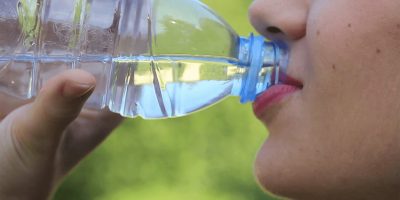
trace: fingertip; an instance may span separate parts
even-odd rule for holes
[[[94,77],[90,74],[82,70],[70,70],[56,76],[51,79],[46,83],[34,102],[18,109],[12,113],[12,121],[13,127],[17,127],[13,132],[25,145],[30,147],[30,149],[43,150],[42,152],[51,152],[52,149],[56,147],[63,132],[67,127],[80,113],[85,102],[95,88],[96,82]]]
[[[59,87],[59,89],[56,89],[57,92],[60,91],[62,96],[69,98],[76,98],[82,96],[88,92],[95,87],[96,83],[94,76],[87,72],[79,69],[69,70],[59,75],[54,77],[47,82],[42,89],[40,93],[44,93],[48,90],[53,91],[52,87]]]
[[[90,73],[80,69],[75,69],[73,70],[69,70],[63,73],[62,76],[66,77],[69,80],[73,82],[74,82],[87,85],[95,85],[96,83],[95,77],[91,74]]]
[[[67,81],[62,88],[62,92],[61,92],[63,96],[64,97],[68,99],[75,99],[81,97],[85,97],[89,95],[94,89],[95,85],[86,83],[71,81]]]
[[[96,85],[96,81],[93,75],[83,70],[68,70],[54,77],[44,84],[44,86],[35,100],[33,104],[33,111],[34,115],[40,115],[44,119],[51,121],[65,121],[67,123],[75,118],[80,112],[84,103],[93,91]]]

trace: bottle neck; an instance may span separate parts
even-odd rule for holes
[[[247,38],[241,37],[239,42],[238,57],[240,66],[247,68],[241,80],[240,87],[240,91],[237,95],[241,97],[240,101],[243,103],[256,100],[257,95],[268,89],[271,86],[279,83],[279,74],[286,71],[288,60],[288,51],[286,45],[282,42],[265,42],[265,39],[261,36],[255,36],[252,34]]]

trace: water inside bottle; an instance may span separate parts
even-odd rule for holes
[[[36,95],[38,91],[45,83],[49,79],[57,74],[69,69],[79,68],[88,71],[96,77],[97,83],[96,89],[86,105],[91,108],[101,108],[108,107],[112,111],[128,117],[142,116],[144,118],[158,118],[182,116],[198,110],[216,102],[229,95],[239,95],[242,85],[242,79],[248,68],[239,65],[237,59],[229,58],[196,57],[190,56],[158,56],[154,57],[148,56],[120,57],[113,58],[105,56],[83,56],[78,58],[68,57],[44,57],[19,56],[15,57],[0,57],[0,92],[5,92],[14,96],[29,98]],[[261,72],[260,77],[264,77],[268,73],[272,73],[272,67],[264,67]],[[264,80],[260,80],[261,88]]]
[[[233,90],[240,90],[239,85],[234,83],[240,81],[246,69],[237,66],[237,60],[222,58],[214,58],[157,56],[159,57],[144,57],[128,58],[124,57],[114,59],[114,68],[112,74],[113,79],[111,81],[112,89],[110,95],[114,101],[110,101],[110,108],[115,111],[127,116],[132,116],[136,113],[146,118],[156,118],[182,116],[214,103],[231,94]],[[117,74],[126,74],[121,76]]]

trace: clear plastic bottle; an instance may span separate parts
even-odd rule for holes
[[[276,43],[264,42],[264,38],[251,35],[249,38],[239,37],[227,23],[199,1],[195,0],[8,0],[0,2],[0,93],[22,99],[29,99],[34,97],[46,81],[53,76],[67,69],[82,69],[92,73],[97,78],[97,87],[85,106],[89,108],[100,109],[107,107],[112,111],[127,117],[159,118],[183,116],[214,103],[229,95],[240,96],[242,102],[253,101],[257,95],[278,81],[278,75],[286,66],[288,52],[284,46]]]

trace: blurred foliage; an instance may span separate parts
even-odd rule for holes
[[[237,98],[231,97],[214,106],[186,117],[166,120],[156,120],[128,119],[96,150],[74,170],[55,195],[55,200],[129,200],[133,199],[148,200],[258,200],[274,199],[265,194],[258,186],[253,176],[253,164],[256,153],[266,137],[266,130],[253,116],[250,104],[242,105]],[[204,0],[204,2],[213,8],[237,30],[240,35],[247,35],[253,31],[247,20],[247,8],[251,0],[234,1],[230,0]]]
[[[222,25],[212,19],[203,19],[199,25],[191,24],[183,20],[177,19],[168,16],[159,21],[159,22],[163,24],[165,31],[157,34],[157,42],[154,46],[155,50],[155,54],[166,54],[189,55],[208,55],[225,57],[230,56],[235,56],[232,51],[231,44],[234,43],[236,38]],[[176,39],[178,35],[180,39]],[[171,21],[174,22],[172,25]]]

